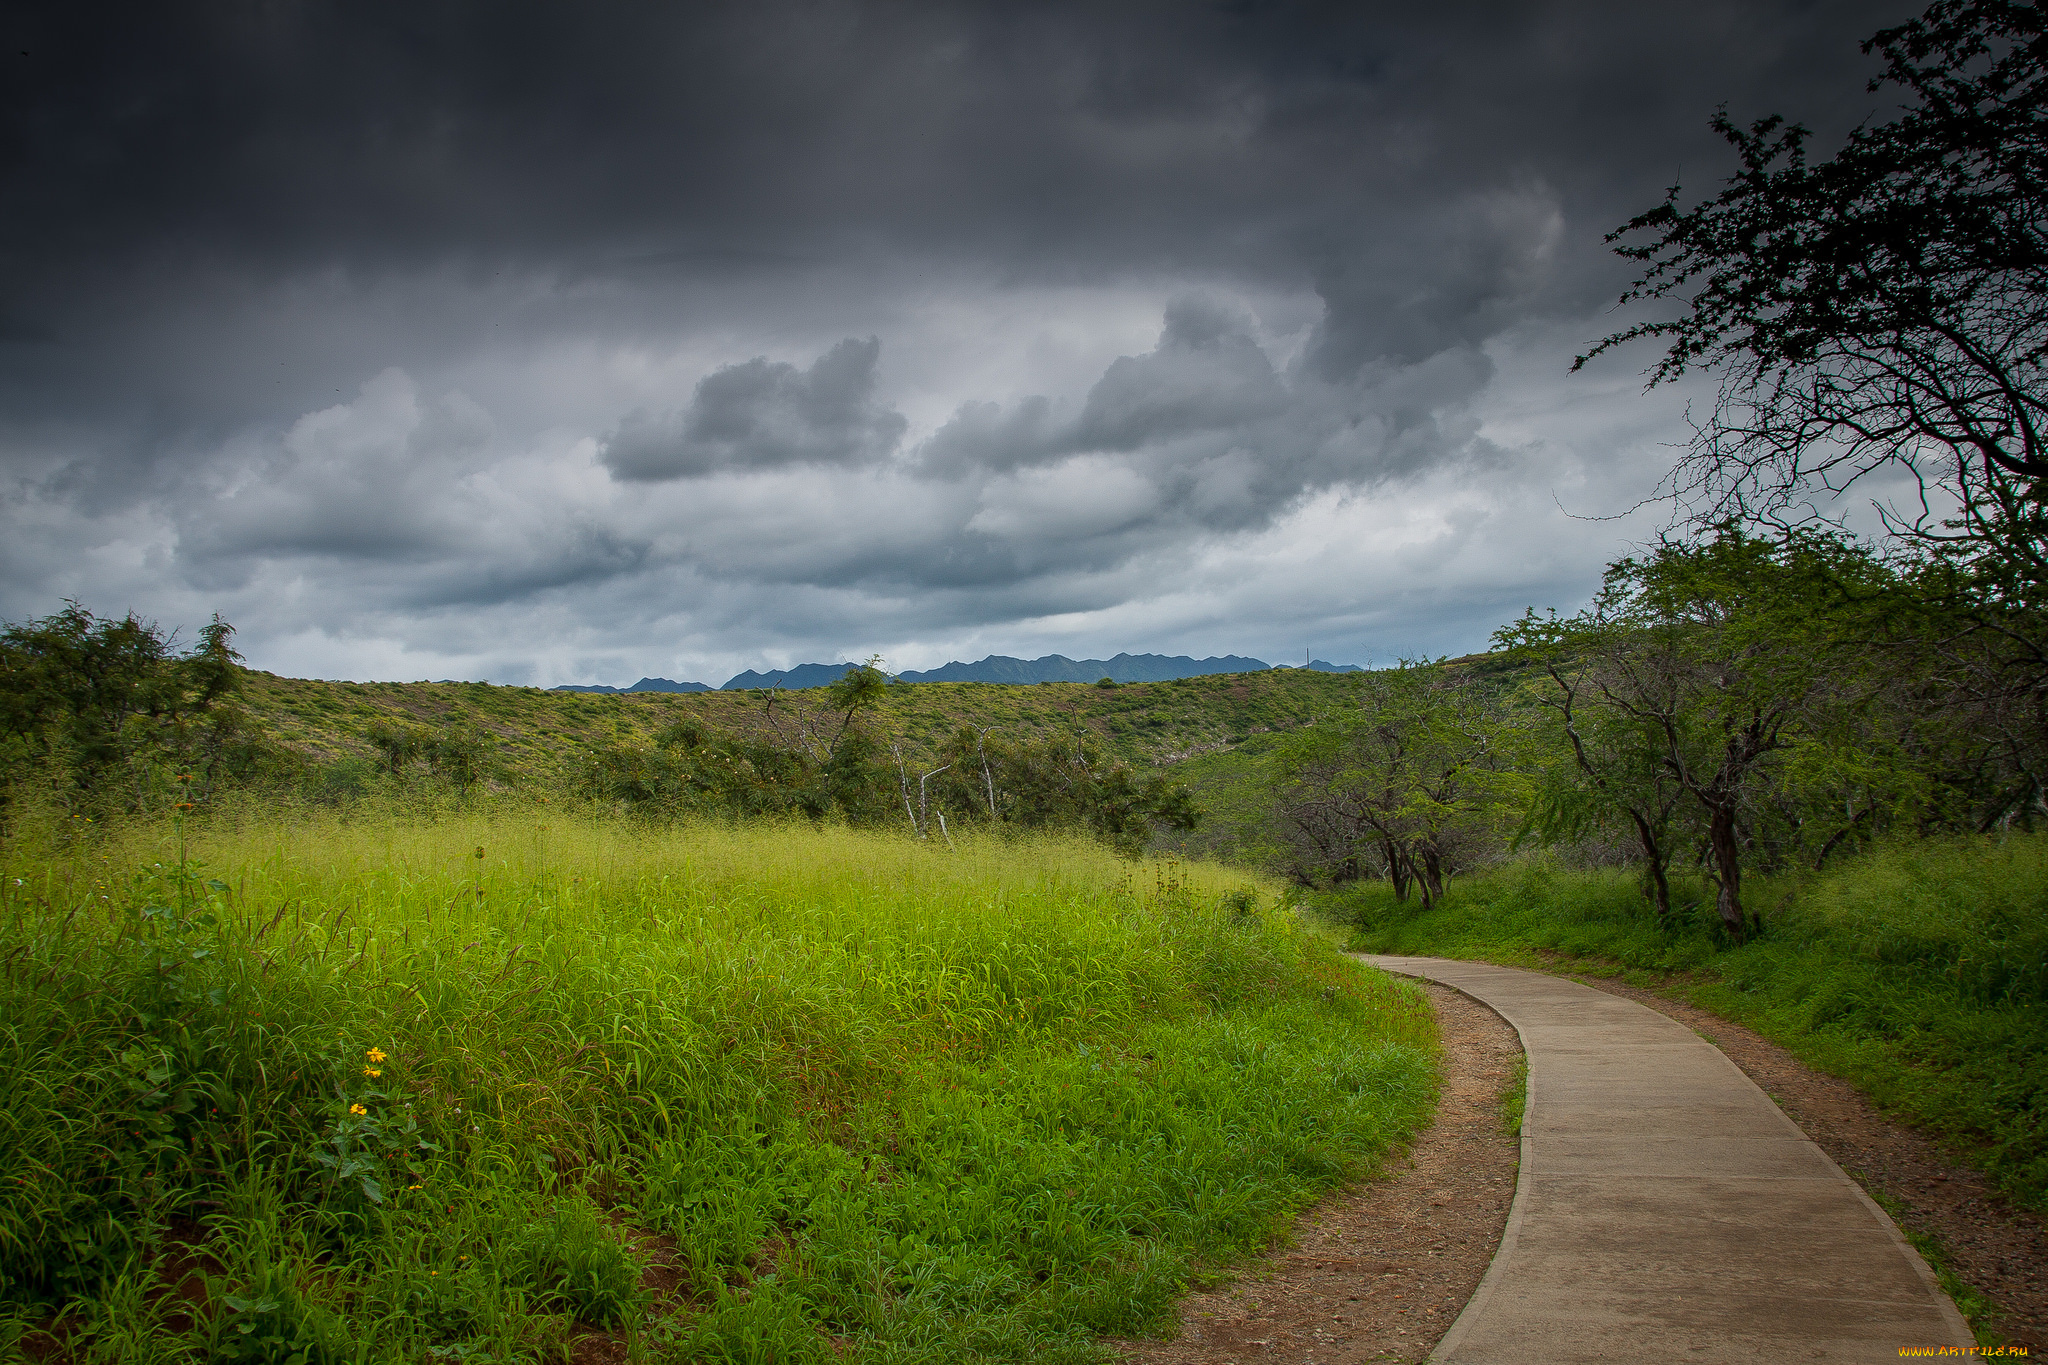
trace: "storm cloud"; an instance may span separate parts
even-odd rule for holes
[[[874,400],[878,339],[841,341],[804,371],[760,357],[722,368],[698,383],[691,403],[684,410],[655,419],[636,409],[602,445],[602,462],[620,479],[649,481],[800,465],[870,465],[888,456],[902,437],[907,420]]]
[[[1607,310],[1629,273],[1600,237],[1679,180],[1702,192],[1734,168],[1705,120],[1783,112],[1830,138],[1882,108],[1857,42],[1913,8],[1871,3],[1332,5],[465,4],[152,4],[120,16],[47,5],[20,17],[0,121],[0,616],[42,615],[67,598],[194,624],[221,610],[259,666],[337,676],[478,676],[539,683],[695,677],[880,651],[902,668],[988,653],[1106,655],[1125,649],[1357,660],[1472,647],[1521,606],[1581,600],[1607,560],[1659,525],[1655,508],[1612,522],[1650,491],[1684,433],[1685,390],[1640,393],[1641,354],[1568,376],[1571,356],[1622,320]]]

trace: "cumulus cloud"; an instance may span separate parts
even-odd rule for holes
[[[1044,395],[1026,397],[1007,412],[995,401],[969,400],[919,448],[917,459],[920,470],[937,477],[959,477],[979,472],[1003,473],[1043,461],[1062,451],[1063,443],[1051,420],[1052,405]]]
[[[461,535],[448,487],[481,452],[493,433],[490,416],[459,391],[423,401],[412,378],[394,366],[364,382],[355,400],[306,414],[293,423],[273,449],[253,451],[245,461],[224,460],[211,471],[208,515],[193,520],[181,544],[189,556],[215,561],[287,551],[352,557],[413,559],[452,547]]]
[[[1252,337],[1252,320],[1246,311],[1212,295],[1189,295],[1175,299],[1167,308],[1163,332],[1154,351],[1142,357],[1120,357],[1094,386],[1069,441],[1075,449],[1131,451],[1183,435],[1241,428],[1281,413],[1288,398],[1269,360]]]
[[[805,370],[761,357],[724,367],[699,382],[687,408],[656,418],[641,410],[628,415],[602,446],[602,459],[615,475],[626,480],[652,481],[781,468],[795,465],[856,466],[874,463],[891,455],[908,425],[904,416],[876,400],[876,369],[881,347],[878,338],[841,340]]]
[[[1494,456],[1495,448],[1480,439],[1469,410],[1492,376],[1492,363],[1477,347],[1449,346],[1409,364],[1383,358],[1333,383],[1309,360],[1280,371],[1261,344],[1251,311],[1224,293],[1208,289],[1171,298],[1153,350],[1112,360],[1069,420],[1057,421],[1046,397],[1029,397],[1006,411],[991,402],[968,403],[919,447],[909,466],[919,475],[969,483],[980,489],[980,509],[965,523],[966,532],[1023,536],[1027,525],[1073,549],[1087,541],[1091,559],[1138,553],[1166,528],[1230,533],[1263,527],[1305,497],[1330,487],[1367,487]]]

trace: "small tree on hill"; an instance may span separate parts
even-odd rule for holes
[[[62,801],[77,796],[130,809],[169,789],[173,771],[195,779],[180,788],[201,797],[222,777],[258,765],[262,743],[244,724],[234,701],[241,685],[240,657],[230,643],[234,628],[216,616],[190,650],[179,651],[174,636],[131,615],[101,619],[74,601],[51,617],[0,627],[0,755],[14,780],[39,773]]]

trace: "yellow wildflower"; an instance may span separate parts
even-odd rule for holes
[[[366,1051],[366,1058],[372,1063],[382,1063],[387,1059],[386,1055],[381,1049],[374,1047]]]
[[[359,1103],[352,1103],[349,1109],[349,1114],[356,1116],[362,1116],[368,1113],[367,1109]]]
[[[363,1075],[374,1079],[381,1077],[381,1070],[370,1067],[363,1067]]]

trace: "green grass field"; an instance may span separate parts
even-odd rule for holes
[[[0,1116],[0,1291],[10,1352],[97,1361],[503,1361],[559,1358],[580,1335],[603,1332],[639,1360],[834,1361],[1089,1360],[1098,1335],[1157,1329],[1190,1276],[1256,1247],[1310,1199],[1370,1167],[1421,1123],[1435,1100],[1435,1025],[1417,990],[1353,965],[1274,906],[1270,886],[1209,865],[1127,864],[1089,841],[940,845],[811,826],[649,828],[550,806],[397,815],[272,810],[103,831],[79,821],[24,827],[6,847],[0,894],[0,1071],[12,1100]]]
[[[1760,1030],[1809,1062],[1848,1079],[1895,1113],[1945,1140],[1959,1155],[1986,1170],[2018,1203],[2048,1211],[2048,835],[1899,840],[1819,873],[1745,881],[1745,894],[1767,910],[1767,932],[1744,945],[1730,945],[1702,914],[1668,931],[1657,926],[1630,873],[1571,872],[1534,860],[1454,883],[1447,900],[1429,914],[1397,903],[1383,886],[1360,887],[1322,900],[1325,912],[1352,926],[1352,948],[1634,974],[1639,985],[1668,981],[1695,1003]],[[1680,903],[1701,894],[1689,885],[1673,895]]]

